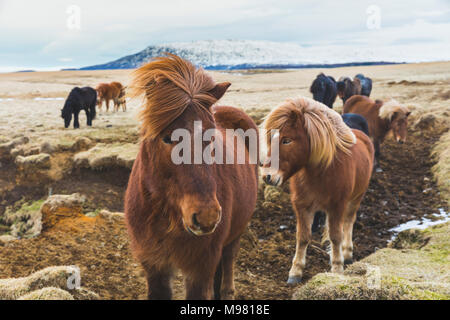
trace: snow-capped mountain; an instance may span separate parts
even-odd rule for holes
[[[201,66],[207,69],[216,69],[220,70],[228,69],[265,68],[294,68],[320,66],[330,66],[362,64],[417,62],[450,60],[450,48],[433,48],[415,45],[353,46],[336,45],[304,46],[295,43],[260,41],[236,40],[204,40],[206,41],[182,42],[150,46],[144,50],[136,54],[124,57],[115,61],[100,65],[83,68],[84,70],[101,69],[125,69],[138,67],[152,58],[168,52],[178,55],[193,62],[196,66]]]

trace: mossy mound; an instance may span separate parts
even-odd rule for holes
[[[99,299],[98,295],[81,287],[77,288],[71,285],[73,283],[72,279],[77,276],[77,269],[70,266],[60,266],[56,267],[50,267],[37,272],[27,277],[22,278],[4,279],[0,279],[0,300],[88,300],[94,300]]]
[[[406,243],[408,248],[397,249],[391,248],[385,248],[348,267],[343,275],[327,273],[318,274],[294,293],[293,299],[309,300],[334,299],[358,300],[375,299],[395,299],[399,300],[410,299],[450,299],[450,248],[448,244],[450,240],[450,222],[421,231],[403,231],[409,235],[400,235],[401,240],[395,246]],[[423,239],[427,239],[425,245]]]
[[[21,145],[27,144],[29,142],[29,138],[24,136],[20,136],[13,139],[7,142],[1,143],[0,146],[0,159],[3,158],[11,158],[11,151],[17,147]]]
[[[45,201],[37,201],[32,203],[24,204],[21,207],[17,209],[10,207],[6,209],[4,214],[0,219],[3,224],[10,226],[10,237],[7,238],[5,237],[3,242],[7,242],[11,240],[11,236],[13,239],[22,238],[31,238],[35,237],[41,233],[42,227],[42,217],[40,209],[42,204]]]
[[[18,184],[23,185],[30,185],[38,182],[43,183],[50,181],[51,179],[49,172],[51,165],[51,160],[49,154],[42,153],[25,157],[21,156],[17,156],[15,161],[17,168],[17,174],[16,179]]]
[[[56,139],[46,140],[41,143],[40,148],[40,152],[51,154],[61,152],[76,152],[85,151],[94,146],[95,143],[90,139],[86,137],[63,136]]]
[[[74,163],[77,168],[87,168],[95,170],[102,170],[114,167],[121,167],[131,169],[136,158],[139,146],[131,143],[119,144],[99,144],[87,151],[79,153],[74,156]]]

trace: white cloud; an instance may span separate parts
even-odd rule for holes
[[[446,19],[450,14],[450,4],[442,0],[412,0],[407,3],[387,0],[364,0],[350,3],[331,0],[318,1],[312,0],[232,0],[222,1],[200,0],[132,0],[124,1],[96,0],[66,0],[52,1],[0,0],[0,23],[2,50],[0,57],[3,63],[11,65],[50,65],[62,57],[71,57],[74,61],[59,61],[65,63],[76,61],[81,66],[105,62],[140,50],[151,44],[206,39],[237,39],[291,41],[303,44],[331,44],[336,43],[352,45],[383,44],[393,44],[404,41],[449,41],[450,30]],[[366,8],[375,2],[382,10],[382,28],[378,30],[367,30],[366,23],[367,17]],[[67,28],[68,15],[66,10],[69,5],[78,5],[81,9],[81,30],[71,30]]]

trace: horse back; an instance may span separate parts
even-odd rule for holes
[[[228,141],[225,139],[225,155],[227,151],[227,144],[234,143],[234,153],[239,149],[236,144],[245,143],[247,155],[246,164],[231,164],[217,165],[218,176],[221,178],[217,180],[218,186],[218,194],[219,202],[225,202],[232,198],[231,207],[231,215],[230,232],[226,242],[228,243],[239,237],[244,230],[253,213],[256,203],[258,183],[258,160],[256,157],[254,164],[248,162],[251,158],[249,155],[250,148],[250,138],[244,142],[240,141]],[[222,106],[214,106],[213,113],[217,126],[225,134],[225,129],[243,130],[244,132],[248,130],[254,130],[256,137],[256,156],[258,156],[259,137],[257,127],[254,121],[244,112],[234,107]]]
[[[377,101],[375,102],[371,99],[365,96],[359,96],[361,95],[350,98],[345,104],[344,107],[344,113],[351,113],[358,114],[362,116],[366,119],[369,129],[369,135],[373,138],[379,134],[377,133],[381,130],[379,127],[380,125],[379,110],[382,105],[382,101]]]

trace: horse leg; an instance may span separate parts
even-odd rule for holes
[[[76,129],[80,128],[79,119],[79,112],[80,111],[74,113],[74,128]]]
[[[186,300],[211,300],[214,296],[213,292],[214,280],[215,272],[216,268],[211,268],[215,270],[212,272],[199,272],[196,274],[187,276],[185,281],[186,289]],[[205,271],[204,269],[201,271]]]
[[[218,264],[214,279],[214,299],[216,300],[220,300],[221,298],[221,293],[223,274],[223,268],[222,259]]]
[[[345,213],[343,229],[344,234],[342,247],[343,249],[344,264],[351,264],[353,261],[353,245],[352,238],[354,222],[356,221],[357,213],[362,198],[355,201],[350,202]]]
[[[379,141],[374,141],[375,154],[375,158],[377,161],[377,163],[380,157],[380,145]]]
[[[106,101],[106,112],[109,112],[109,106],[110,100],[108,99],[104,100]]]
[[[297,218],[296,251],[293,261],[292,266],[289,273],[288,284],[294,285],[301,282],[306,262],[306,254],[307,248],[312,238],[311,229],[314,218],[315,212],[314,210],[307,210],[294,206]]]
[[[162,269],[157,269],[151,266],[143,265],[147,281],[148,289],[148,294],[147,296],[149,300],[172,300],[172,291],[170,283],[173,274],[173,270],[169,267]]]
[[[328,213],[328,229],[329,237],[331,244],[331,272],[338,273],[342,273],[343,271],[344,257],[343,259],[342,247],[343,233],[344,213],[345,209],[338,208],[332,212]]]
[[[87,126],[92,126],[92,116],[90,112],[89,113],[88,109],[85,109],[85,111],[87,119]]]
[[[223,249],[222,257],[223,275],[222,284],[221,288],[220,295],[221,300],[234,300],[235,294],[234,271],[234,263],[240,248],[240,238],[236,239],[233,242]]]

